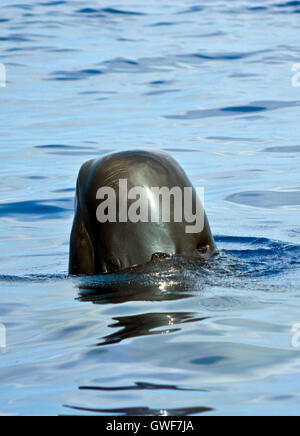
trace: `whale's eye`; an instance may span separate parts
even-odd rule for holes
[[[121,269],[121,263],[119,259],[113,256],[106,261],[106,266],[107,272],[115,272]]]

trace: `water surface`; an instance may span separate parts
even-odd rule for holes
[[[0,199],[1,266],[0,273],[0,322],[6,326],[7,348],[0,351],[0,413],[4,415],[56,415],[60,414],[159,415],[299,414],[300,396],[300,350],[292,346],[292,326],[300,321],[299,281],[300,241],[299,117],[300,89],[292,86],[292,65],[300,62],[299,35],[300,2],[265,1],[187,1],[107,2],[69,0],[54,2],[28,0],[26,4],[3,0],[0,18],[0,60],[7,68],[7,87],[0,88],[1,110],[0,155],[1,160]],[[199,266],[188,260],[164,261],[161,271],[156,267],[136,270],[123,275],[79,279],[67,277],[68,240],[72,222],[74,191],[78,170],[84,161],[113,151],[142,148],[168,151],[180,162],[196,185],[205,187],[205,206],[221,253],[210,265]]]

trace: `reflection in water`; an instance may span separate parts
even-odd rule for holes
[[[125,391],[146,390],[173,390],[180,391],[203,392],[207,392],[207,390],[199,389],[195,389],[181,388],[174,385],[163,385],[150,383],[140,382],[136,382],[134,386],[112,387],[93,387],[83,386],[79,388],[80,390],[93,391],[106,391],[110,392],[115,391]]]
[[[115,274],[104,274],[97,277],[90,277],[80,278],[79,286],[80,290],[79,300],[85,302],[89,301],[97,305],[124,303],[136,301],[158,301],[163,302],[179,300],[193,296],[196,288],[196,282],[199,278],[199,274],[204,278],[209,272],[212,266],[197,259],[181,258],[165,259],[140,266]],[[107,327],[119,329],[110,335],[104,336],[97,346],[107,346],[120,343],[129,339],[145,336],[164,335],[181,331],[180,325],[208,320],[208,317],[201,317],[195,312],[173,312],[154,312],[114,317],[114,323]],[[130,416],[185,416],[213,411],[210,407],[186,407],[175,409],[154,409],[147,407],[130,407],[114,409],[69,406],[65,406],[76,412]],[[79,391],[92,392],[157,391],[169,391],[206,392],[205,390],[180,387],[176,385],[159,384],[144,382],[136,382],[132,386],[80,386]]]
[[[196,278],[192,271],[206,275],[202,261],[186,258],[175,258],[173,259],[163,259],[143,266],[139,266],[116,274],[104,274],[97,277],[80,279],[80,301],[90,301],[95,304],[120,303],[139,300],[144,301],[163,301],[183,299],[193,295],[192,291],[196,286]],[[114,319],[115,323],[108,326],[120,329],[115,333],[104,337],[99,346],[119,343],[127,339],[143,336],[173,333],[179,331],[175,326],[179,324],[205,320],[206,318],[197,317],[196,313],[177,312],[173,313],[144,313],[135,315],[116,317]],[[186,267],[190,267],[184,271],[185,277],[182,270]],[[156,330],[161,327],[167,327],[160,330]]]
[[[291,349],[291,326],[300,321],[299,270],[300,265],[299,176],[300,150],[298,120],[299,90],[292,87],[292,65],[300,60],[299,37],[300,1],[280,0],[190,1],[152,0],[137,3],[85,0],[46,0],[23,2],[1,0],[1,60],[8,68],[8,86],[0,91],[2,104],[0,201],[1,287],[0,322],[7,327],[7,351],[1,353],[0,414],[86,414],[89,409],[104,410],[106,414],[187,414],[207,410],[198,406],[212,407],[219,414],[299,414],[299,350]],[[155,150],[165,149],[179,161],[194,183],[206,188],[206,207],[213,230],[222,236],[216,239],[222,255],[211,261],[211,267],[184,265],[168,270],[167,264],[151,265],[139,275],[129,271],[125,276],[70,278],[65,276],[68,259],[68,239],[73,214],[74,190],[78,171],[83,162],[109,152],[143,147]],[[83,407],[81,411],[62,408],[62,404]],[[206,393],[186,391],[180,388],[207,389]],[[169,326],[168,315],[174,318],[174,324]],[[79,386],[100,388],[78,390]]]
[[[78,300],[84,302],[92,302],[95,304],[117,304],[126,303],[132,301],[161,301],[185,299],[193,295],[183,291],[180,294],[180,290],[168,291],[161,291],[160,287],[149,283],[149,287],[146,287],[144,282],[139,288],[134,285],[130,288],[124,287],[122,290],[122,284],[120,283],[121,290],[117,288],[117,285],[108,285],[108,287],[99,286],[99,288],[93,289],[81,289]],[[108,288],[112,287],[112,289]]]
[[[88,277],[81,277],[79,285],[80,293],[79,297],[80,301],[91,301],[96,304],[115,304],[124,303],[130,301],[157,301],[174,300],[186,298],[192,295],[199,286],[198,275],[200,272],[203,278],[209,274],[210,266],[209,262],[203,263],[202,259],[178,256],[169,258],[152,261],[147,264],[134,267],[112,274],[103,274],[98,276]],[[204,279],[200,285],[204,284]]]
[[[188,298],[198,292],[203,290],[213,282],[215,284],[219,282],[223,284],[224,277],[234,273],[240,265],[239,261],[223,253],[215,256],[209,260],[205,260],[200,257],[193,257],[178,255],[157,260],[153,260],[146,264],[133,267],[111,274],[103,274],[96,276],[81,277],[78,286],[80,290],[79,301],[91,301],[97,304],[115,304],[124,303],[130,301],[159,301],[174,300]]]
[[[99,346],[119,343],[127,339],[143,336],[174,333],[181,330],[180,328],[174,328],[175,325],[183,323],[199,321],[204,320],[208,318],[196,318],[197,314],[187,313],[147,313],[138,315],[113,318],[118,322],[108,327],[119,328],[119,331],[103,338],[105,339],[97,345]],[[168,326],[165,329],[155,330],[164,326]]]
[[[116,329],[113,333],[102,337],[99,342],[94,341],[94,347],[103,347],[112,355],[117,352],[115,359],[119,363],[118,351],[125,354],[131,366],[141,362],[142,367],[161,368],[168,372],[174,370],[193,374],[193,383],[182,378],[172,384],[158,383],[152,383],[154,373],[149,379],[144,370],[139,375],[141,382],[123,383],[123,377],[117,382],[106,383],[106,379],[95,379],[79,388],[83,396],[75,406],[67,406],[75,412],[131,416],[135,415],[152,416],[180,416],[206,413],[214,410],[207,407],[189,407],[195,404],[207,403],[207,398],[198,397],[204,393],[211,393],[211,387],[216,377],[221,380],[234,382],[268,376],[271,366],[274,373],[287,362],[294,359],[293,352],[255,346],[243,342],[245,338],[239,343],[231,343],[223,339],[224,325],[230,325],[232,329],[238,328],[235,318],[220,321],[214,320],[212,313],[231,313],[235,308],[249,310],[254,306],[250,296],[235,298],[231,295],[213,295],[212,288],[246,289],[258,290],[261,286],[257,277],[266,275],[275,276],[283,269],[287,270],[291,264],[299,263],[299,247],[293,245],[261,238],[241,238],[220,236],[215,239],[223,249],[218,255],[208,261],[180,256],[163,259],[113,274],[105,274],[94,277],[82,277],[78,278],[79,301],[92,303],[100,307],[120,303],[136,304],[137,308],[134,314],[127,313],[121,308],[117,316],[113,315],[113,324],[106,320],[105,327]],[[165,408],[169,403],[161,403],[162,409],[135,406],[142,403],[144,397],[136,394],[147,390],[152,400],[151,391],[165,391],[161,398],[169,398],[171,391],[186,392],[182,408]],[[126,394],[124,398],[125,404],[128,395],[132,396],[131,407],[105,409],[104,396],[114,394],[120,399],[119,395]],[[198,311],[194,310],[193,303],[184,302],[188,310],[184,311],[178,310],[168,310],[168,304],[184,299],[193,301],[191,297],[198,298]],[[159,302],[160,311],[144,311],[144,302]],[[149,336],[146,347],[140,347],[133,339]],[[198,335],[186,333],[191,329],[186,327],[189,322]],[[254,327],[248,323],[245,328],[250,330]],[[114,347],[122,342],[125,348]],[[85,407],[78,407],[82,400]],[[209,295],[203,293],[210,288]],[[232,368],[236,368],[236,373],[232,374]],[[257,302],[256,311],[261,307]],[[274,285],[269,283],[269,290]],[[265,324],[266,333],[269,327]]]
[[[188,408],[168,409],[152,409],[145,407],[126,408],[114,409],[96,409],[80,407],[70,406],[64,406],[70,409],[78,411],[94,413],[103,414],[114,414],[122,416],[182,416],[186,416],[196,414],[200,414],[210,412],[214,409],[203,407],[192,407]]]

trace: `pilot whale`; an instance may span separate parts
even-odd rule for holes
[[[133,266],[146,264],[152,260],[179,255],[208,258],[215,254],[216,247],[209,223],[197,191],[180,165],[166,152],[135,150],[115,153],[87,162],[81,167],[78,178],[76,191],[75,214],[70,241],[69,274],[74,275],[93,275],[120,271]]]

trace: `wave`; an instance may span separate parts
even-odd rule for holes
[[[7,218],[14,218],[18,220],[24,220],[28,219],[33,220],[33,218],[37,219],[56,219],[63,216],[69,216],[73,212],[74,208],[74,198],[73,197],[69,198],[54,199],[42,200],[36,200],[19,202],[5,203],[0,203],[0,216]]]
[[[98,9],[87,7],[88,8],[83,8],[76,11],[77,13],[84,14],[98,14],[96,15],[102,14],[102,16],[109,15],[115,15],[134,16],[144,16],[147,14],[135,11],[113,8],[110,7],[106,8]]]
[[[168,115],[164,117],[167,119],[192,120],[213,117],[217,117],[232,116],[259,113],[281,109],[285,108],[296,107],[300,105],[299,101],[260,101],[256,102],[253,102],[242,105],[211,109],[195,110],[188,111],[181,115]]]

